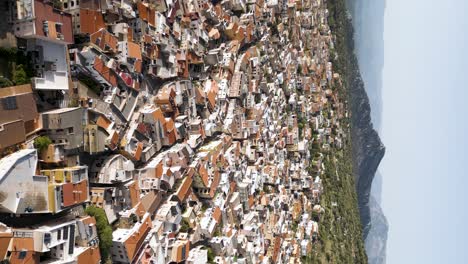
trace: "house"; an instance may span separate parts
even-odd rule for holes
[[[184,263],[188,257],[189,256],[190,246],[190,241],[186,240],[176,240],[171,246],[170,263]]]
[[[38,157],[36,149],[24,149],[5,157],[0,160],[0,186],[2,199],[0,205],[0,212],[18,214],[23,214],[31,212],[38,213],[49,213],[49,207],[50,201],[48,179],[46,176],[40,176],[36,173]]]
[[[49,201],[49,211],[55,213],[62,211],[73,206],[79,205],[89,201],[90,200],[89,193],[88,171],[86,166],[77,166],[73,167],[69,167],[57,169],[45,170],[40,170],[41,174],[47,177],[49,181],[48,189]]]
[[[92,34],[98,31],[106,26],[102,12],[97,10],[80,8],[79,11],[79,18],[74,24],[74,34]],[[76,1],[72,0],[70,1]]]
[[[86,120],[86,109],[77,107],[75,108],[61,108],[41,113],[43,128],[53,143],[64,144],[64,150],[69,151],[79,149],[83,146],[83,124]]]
[[[202,264],[207,263],[208,259],[208,250],[204,249],[202,249],[202,246],[198,246],[198,247],[193,248],[189,251],[189,255],[187,259],[187,264]]]
[[[144,247],[145,243],[145,239],[152,227],[151,219],[149,213],[145,213],[139,222],[135,223],[135,225],[129,229],[119,228],[113,232],[112,237],[111,257],[113,262],[132,263],[135,258],[139,255],[139,251]]]
[[[177,226],[181,223],[182,219],[182,214],[180,206],[178,202],[176,201],[171,201],[169,198],[157,211],[156,216],[155,214],[155,219],[160,221],[163,223],[164,231],[169,232],[177,230]]]
[[[22,85],[18,86],[6,87],[0,89],[0,149],[2,149],[24,142],[28,136],[32,135],[41,128],[41,123],[32,91],[31,85]]]
[[[32,54],[32,63],[37,74],[33,81],[33,85],[34,89],[44,91],[69,90],[71,82],[68,63],[69,57],[66,43],[54,41],[46,38],[31,38],[27,40],[27,52]]]
[[[107,156],[101,157],[96,159],[90,171],[90,178],[94,183],[105,184],[114,184],[120,182],[126,182],[130,181],[133,177],[135,167],[133,162],[122,155],[118,154]]]
[[[69,44],[73,44],[72,21],[72,16],[69,14],[53,8],[52,4],[45,0],[16,0],[12,19],[13,23],[14,32],[17,37],[26,38],[49,39],[55,41]]]
[[[47,221],[43,223],[26,228],[13,228],[13,232],[9,245],[3,245],[8,247],[9,263],[38,263],[75,263],[79,264],[92,263],[98,263],[101,259],[99,251],[96,246],[89,246],[79,243],[84,240],[92,230],[94,237],[96,236],[95,220],[89,217],[76,220],[72,217],[66,216],[56,219]],[[82,227],[84,232],[80,232],[80,227]]]

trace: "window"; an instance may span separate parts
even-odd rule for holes
[[[68,239],[68,227],[64,227],[63,232],[65,233],[63,235],[64,239]]]
[[[62,25],[58,23],[56,25],[55,23],[56,32],[61,33],[62,33]]]
[[[70,6],[73,7],[74,7],[75,4],[74,1],[71,1],[71,2]]]
[[[7,97],[2,99],[3,109],[6,110],[13,110],[17,109],[17,104],[16,97],[12,96],[11,97]]]
[[[73,127],[69,127],[71,128],[68,128],[68,134],[74,134],[74,132]]]
[[[27,253],[27,251],[21,251],[19,254],[18,259],[24,259],[26,257]]]
[[[57,240],[61,240],[61,230],[58,230],[57,235]]]
[[[68,8],[68,4],[66,1],[63,5],[64,9],[67,9]]]

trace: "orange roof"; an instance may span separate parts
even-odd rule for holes
[[[147,216],[143,221],[138,230],[136,230],[133,234],[129,236],[127,240],[124,242],[128,257],[132,263],[133,260],[136,256],[136,254],[143,243],[144,240],[146,236],[152,227],[152,224],[151,219],[148,214]]]
[[[111,50],[112,52],[116,52],[118,49],[118,40],[115,36],[104,29],[100,29],[100,30],[96,32],[91,34],[90,37],[91,42],[97,46],[103,51]]]
[[[84,217],[80,219],[83,224],[88,225],[92,224],[96,224],[96,221],[94,217],[92,216],[88,216]]]
[[[80,182],[73,184],[75,183],[66,183],[62,185],[63,191],[63,204],[65,207],[85,202],[88,198],[88,180],[86,179]]]
[[[176,194],[180,201],[182,201],[186,199],[187,195],[188,194],[193,181],[193,178],[188,176],[184,178],[181,185],[177,191]]]
[[[27,251],[25,256],[21,258],[19,257],[21,252],[19,251],[13,251],[11,255],[9,261],[10,264],[39,264],[40,262],[40,254],[36,252],[32,251]]]
[[[78,254],[77,260],[77,264],[100,263],[101,257],[98,247],[88,247],[88,248],[79,255]]]
[[[273,252],[272,259],[275,264],[277,261],[278,256],[281,245],[281,237],[277,236],[275,238]]]
[[[147,211],[146,210],[143,204],[141,203],[143,202],[138,202],[136,206],[135,207],[135,214],[140,217],[140,218],[144,216]]]
[[[213,215],[212,215],[214,220],[219,224],[221,220],[221,215],[222,213],[219,207],[217,205],[214,210]]]
[[[136,206],[140,201],[140,192],[139,187],[136,181],[133,181],[132,183],[128,185],[128,187],[130,194],[131,204],[132,208]]]
[[[34,251],[34,238],[30,237],[26,238],[14,237],[11,242],[11,246],[10,250],[13,251],[19,251],[23,250],[30,251]]]
[[[161,161],[156,165],[155,170],[155,178],[161,178],[163,173],[163,162]]]
[[[190,241],[186,240],[187,241],[177,240],[173,245],[173,249],[171,253],[171,260],[174,262],[181,263],[185,260],[187,259],[189,250],[190,250]]]
[[[204,186],[208,186],[209,182],[208,175],[208,173],[205,167],[204,166],[200,166],[198,171],[201,178],[203,182]]]
[[[6,255],[9,245],[10,247],[10,242],[12,239],[12,233],[10,232],[3,232],[1,233],[0,234],[0,259],[4,259]]]
[[[131,28],[128,29],[127,40],[129,41],[133,41],[133,29]]]
[[[140,160],[143,149],[143,143],[141,142],[140,141],[137,145],[137,147],[134,155],[134,159],[138,161],[139,160]]]
[[[142,59],[141,50],[140,46],[134,42],[128,41],[127,46],[128,44],[128,56],[132,58],[135,58],[140,60]]]
[[[141,19],[149,23],[150,25],[155,26],[155,10],[150,8],[142,3],[143,2],[139,2],[137,5],[139,15]]]
[[[117,131],[114,131],[111,137],[111,140],[109,146],[111,149],[115,149],[117,146],[119,139],[119,135]]]
[[[104,115],[100,115],[98,119],[97,120],[96,124],[100,127],[107,130],[112,122],[106,117]]]
[[[165,120],[162,110],[160,108],[156,108],[152,113],[154,119],[158,121],[162,124],[166,123],[165,122]]]
[[[170,118],[165,119],[165,121],[166,121],[163,126],[166,133],[170,133],[175,129],[175,125],[173,120]]]
[[[101,74],[103,78],[107,80],[113,87],[117,86],[117,78],[114,72],[108,67],[107,67],[102,59],[98,57],[95,57],[94,63],[93,66],[97,72],[98,71]]]
[[[250,195],[248,201],[249,207],[252,207],[254,203],[254,199],[252,195]]]
[[[81,33],[86,33],[91,34],[103,28],[105,28],[105,24],[102,12],[96,10],[84,9],[80,9],[80,29]]]
[[[137,72],[141,73],[142,71],[142,60],[136,60],[134,66],[134,70]],[[141,53],[140,54],[141,56]]]
[[[91,198],[91,203],[96,206],[100,208],[102,208],[102,207],[104,200],[104,188],[93,187],[95,188],[90,188]]]
[[[215,93],[214,89],[211,89],[208,93],[207,95],[209,103],[210,103],[213,108],[215,107],[216,103],[216,91]]]

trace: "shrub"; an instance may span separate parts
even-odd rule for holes
[[[48,147],[52,142],[49,137],[45,136],[41,136],[37,138],[36,138],[34,142],[34,146],[41,152],[47,149]]]
[[[20,85],[29,83],[30,81],[30,80],[27,75],[23,65],[21,64],[16,66],[12,73],[12,77],[13,81],[16,85]]]
[[[0,76],[0,88],[12,86],[14,85],[13,82],[6,78],[2,76]]]
[[[98,232],[99,242],[99,246],[101,254],[103,261],[109,257],[110,249],[112,246],[112,229],[108,221],[104,210],[100,208],[93,206],[88,206],[85,211],[89,215],[95,217],[96,221],[96,225]]]

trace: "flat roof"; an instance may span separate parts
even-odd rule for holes
[[[0,181],[4,179],[3,178],[10,170],[18,160],[22,158],[35,152],[36,152],[36,149],[22,149],[1,159],[0,162]]]
[[[68,112],[81,108],[79,107],[74,107],[70,108],[63,108],[55,109],[40,113],[43,114],[55,114]]]

